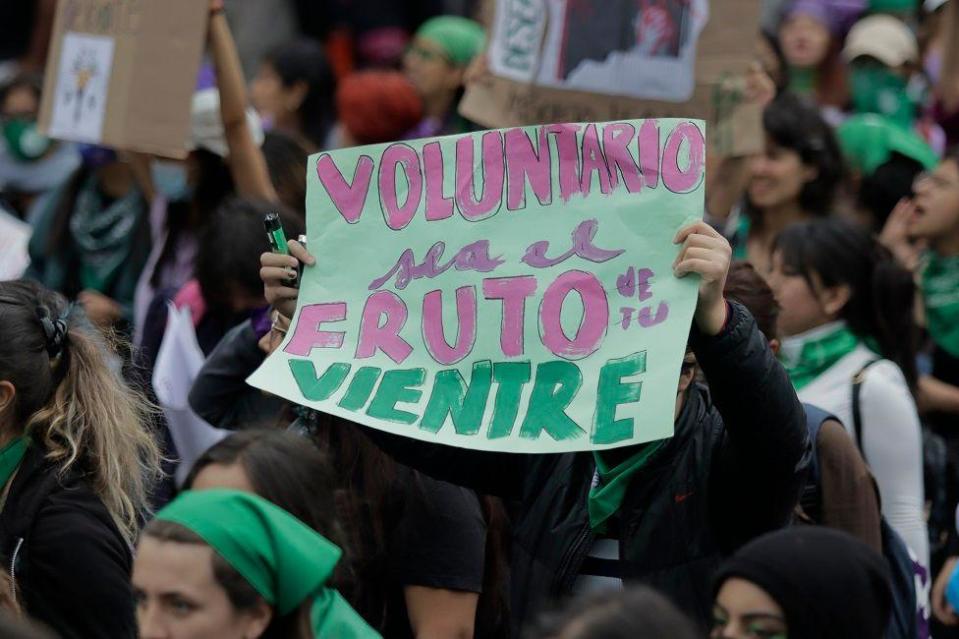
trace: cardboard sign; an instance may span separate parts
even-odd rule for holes
[[[42,129],[52,137],[172,157],[185,157],[190,131],[190,105],[205,39],[208,4],[194,0],[60,0],[54,22],[39,122]]]
[[[360,423],[417,439],[477,449],[516,452],[548,452],[612,448],[671,436],[678,377],[697,295],[696,277],[677,279],[671,269],[679,248],[671,241],[681,225],[702,216],[705,132],[700,121],[668,119],[518,128],[320,153],[308,159],[307,238],[318,265],[305,269],[295,317],[284,342],[247,381],[289,400]]]
[[[710,144],[719,154],[736,156],[758,151],[762,142],[761,109],[745,101],[744,74],[755,57],[755,45],[759,32],[760,0],[725,0],[720,7],[705,0],[497,0],[487,59],[491,75],[469,85],[459,111],[470,120],[489,127],[510,127],[561,121],[592,121],[633,118],[684,117],[704,119],[710,123]]]

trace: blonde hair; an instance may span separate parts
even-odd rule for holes
[[[141,520],[148,512],[148,499],[153,482],[160,477],[160,451],[150,429],[152,406],[141,393],[131,388],[111,366],[106,356],[115,352],[103,337],[77,313],[70,313],[64,299],[35,284],[24,282],[0,282],[0,320],[12,339],[0,343],[0,379],[9,379],[17,389],[17,415],[26,433],[43,445],[47,459],[56,462],[64,473],[75,467],[80,470],[104,504],[123,536],[132,544],[136,537]]]

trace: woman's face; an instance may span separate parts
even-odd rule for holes
[[[24,86],[19,86],[8,92],[0,108],[0,116],[7,118],[16,118],[35,119],[39,109],[39,102],[38,98],[33,90]]]
[[[751,582],[733,576],[724,582],[718,594],[714,605],[712,639],[787,639],[787,626],[782,608],[766,592]]]
[[[403,58],[403,71],[424,99],[428,101],[433,98],[442,96],[453,92],[461,85],[463,78],[463,70],[452,64],[443,48],[432,40],[424,38],[415,38]]]
[[[914,183],[916,214],[910,222],[909,232],[915,237],[934,240],[938,237],[959,232],[959,165],[953,160],[943,161],[931,174],[920,174]]]
[[[818,20],[808,15],[802,14],[796,14],[785,21],[779,29],[779,38],[783,53],[788,64],[794,67],[805,68],[817,67],[824,61],[829,51],[830,35],[828,28]]]
[[[806,182],[815,177],[815,169],[804,165],[797,151],[780,146],[767,136],[764,151],[752,159],[751,166],[751,178],[747,189],[751,203],[760,208],[777,207],[792,203],[798,204],[801,192]]]
[[[263,121],[278,126],[290,126],[292,117],[297,113],[307,92],[307,85],[302,81],[296,82],[290,87],[285,86],[280,76],[270,63],[264,62],[260,66],[258,71],[251,84],[250,89],[251,102]]]
[[[778,321],[778,326],[782,336],[787,337],[802,333],[827,323],[834,319],[824,308],[819,294],[813,289],[802,275],[794,272],[784,266],[781,251],[776,251],[773,255],[767,281],[775,296],[776,300],[781,308]],[[813,280],[818,281],[814,274]]]
[[[261,636],[269,622],[269,617],[264,621],[262,613],[240,612],[232,605],[225,590],[217,583],[213,571],[213,549],[203,544],[192,544],[157,540],[145,534],[140,541],[133,566],[132,580],[140,638],[145,639],[218,639],[255,638]]]

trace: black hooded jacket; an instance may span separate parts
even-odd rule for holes
[[[723,557],[755,537],[788,524],[805,478],[811,451],[802,407],[785,372],[745,308],[733,302],[725,327],[718,336],[704,336],[693,329],[690,342],[711,389],[695,385],[689,392],[671,438],[633,479],[620,509],[620,555],[627,580],[642,581],[661,591],[702,624],[708,623],[712,603],[711,580]],[[569,594],[593,540],[586,504],[596,467],[592,453],[537,455],[480,452],[423,442],[370,429],[362,430],[401,462],[433,476],[512,500],[516,505],[513,523],[511,594],[514,631],[522,627],[552,598]]]
[[[103,504],[80,474],[72,469],[65,473],[45,459],[41,447],[33,444],[28,450],[12,482],[0,515],[0,558],[13,580],[16,598],[29,616],[56,631],[62,639],[131,639],[137,636],[131,582],[132,552]]]

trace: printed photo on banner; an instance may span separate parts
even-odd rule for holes
[[[497,3],[496,26],[488,52],[492,73],[511,79],[550,87],[678,102],[690,100],[695,87],[696,43],[709,18],[708,0],[610,0],[600,3],[571,0],[502,0]]]
[[[325,152],[309,158],[307,206],[308,243],[319,262],[304,271],[296,314],[283,345],[248,379],[251,384],[301,404],[404,436],[475,449],[515,452],[545,452],[610,448],[671,436],[677,382],[698,290],[694,278],[676,279],[671,268],[679,248],[671,242],[680,226],[702,216],[706,127],[698,120],[654,119],[518,128]]]

